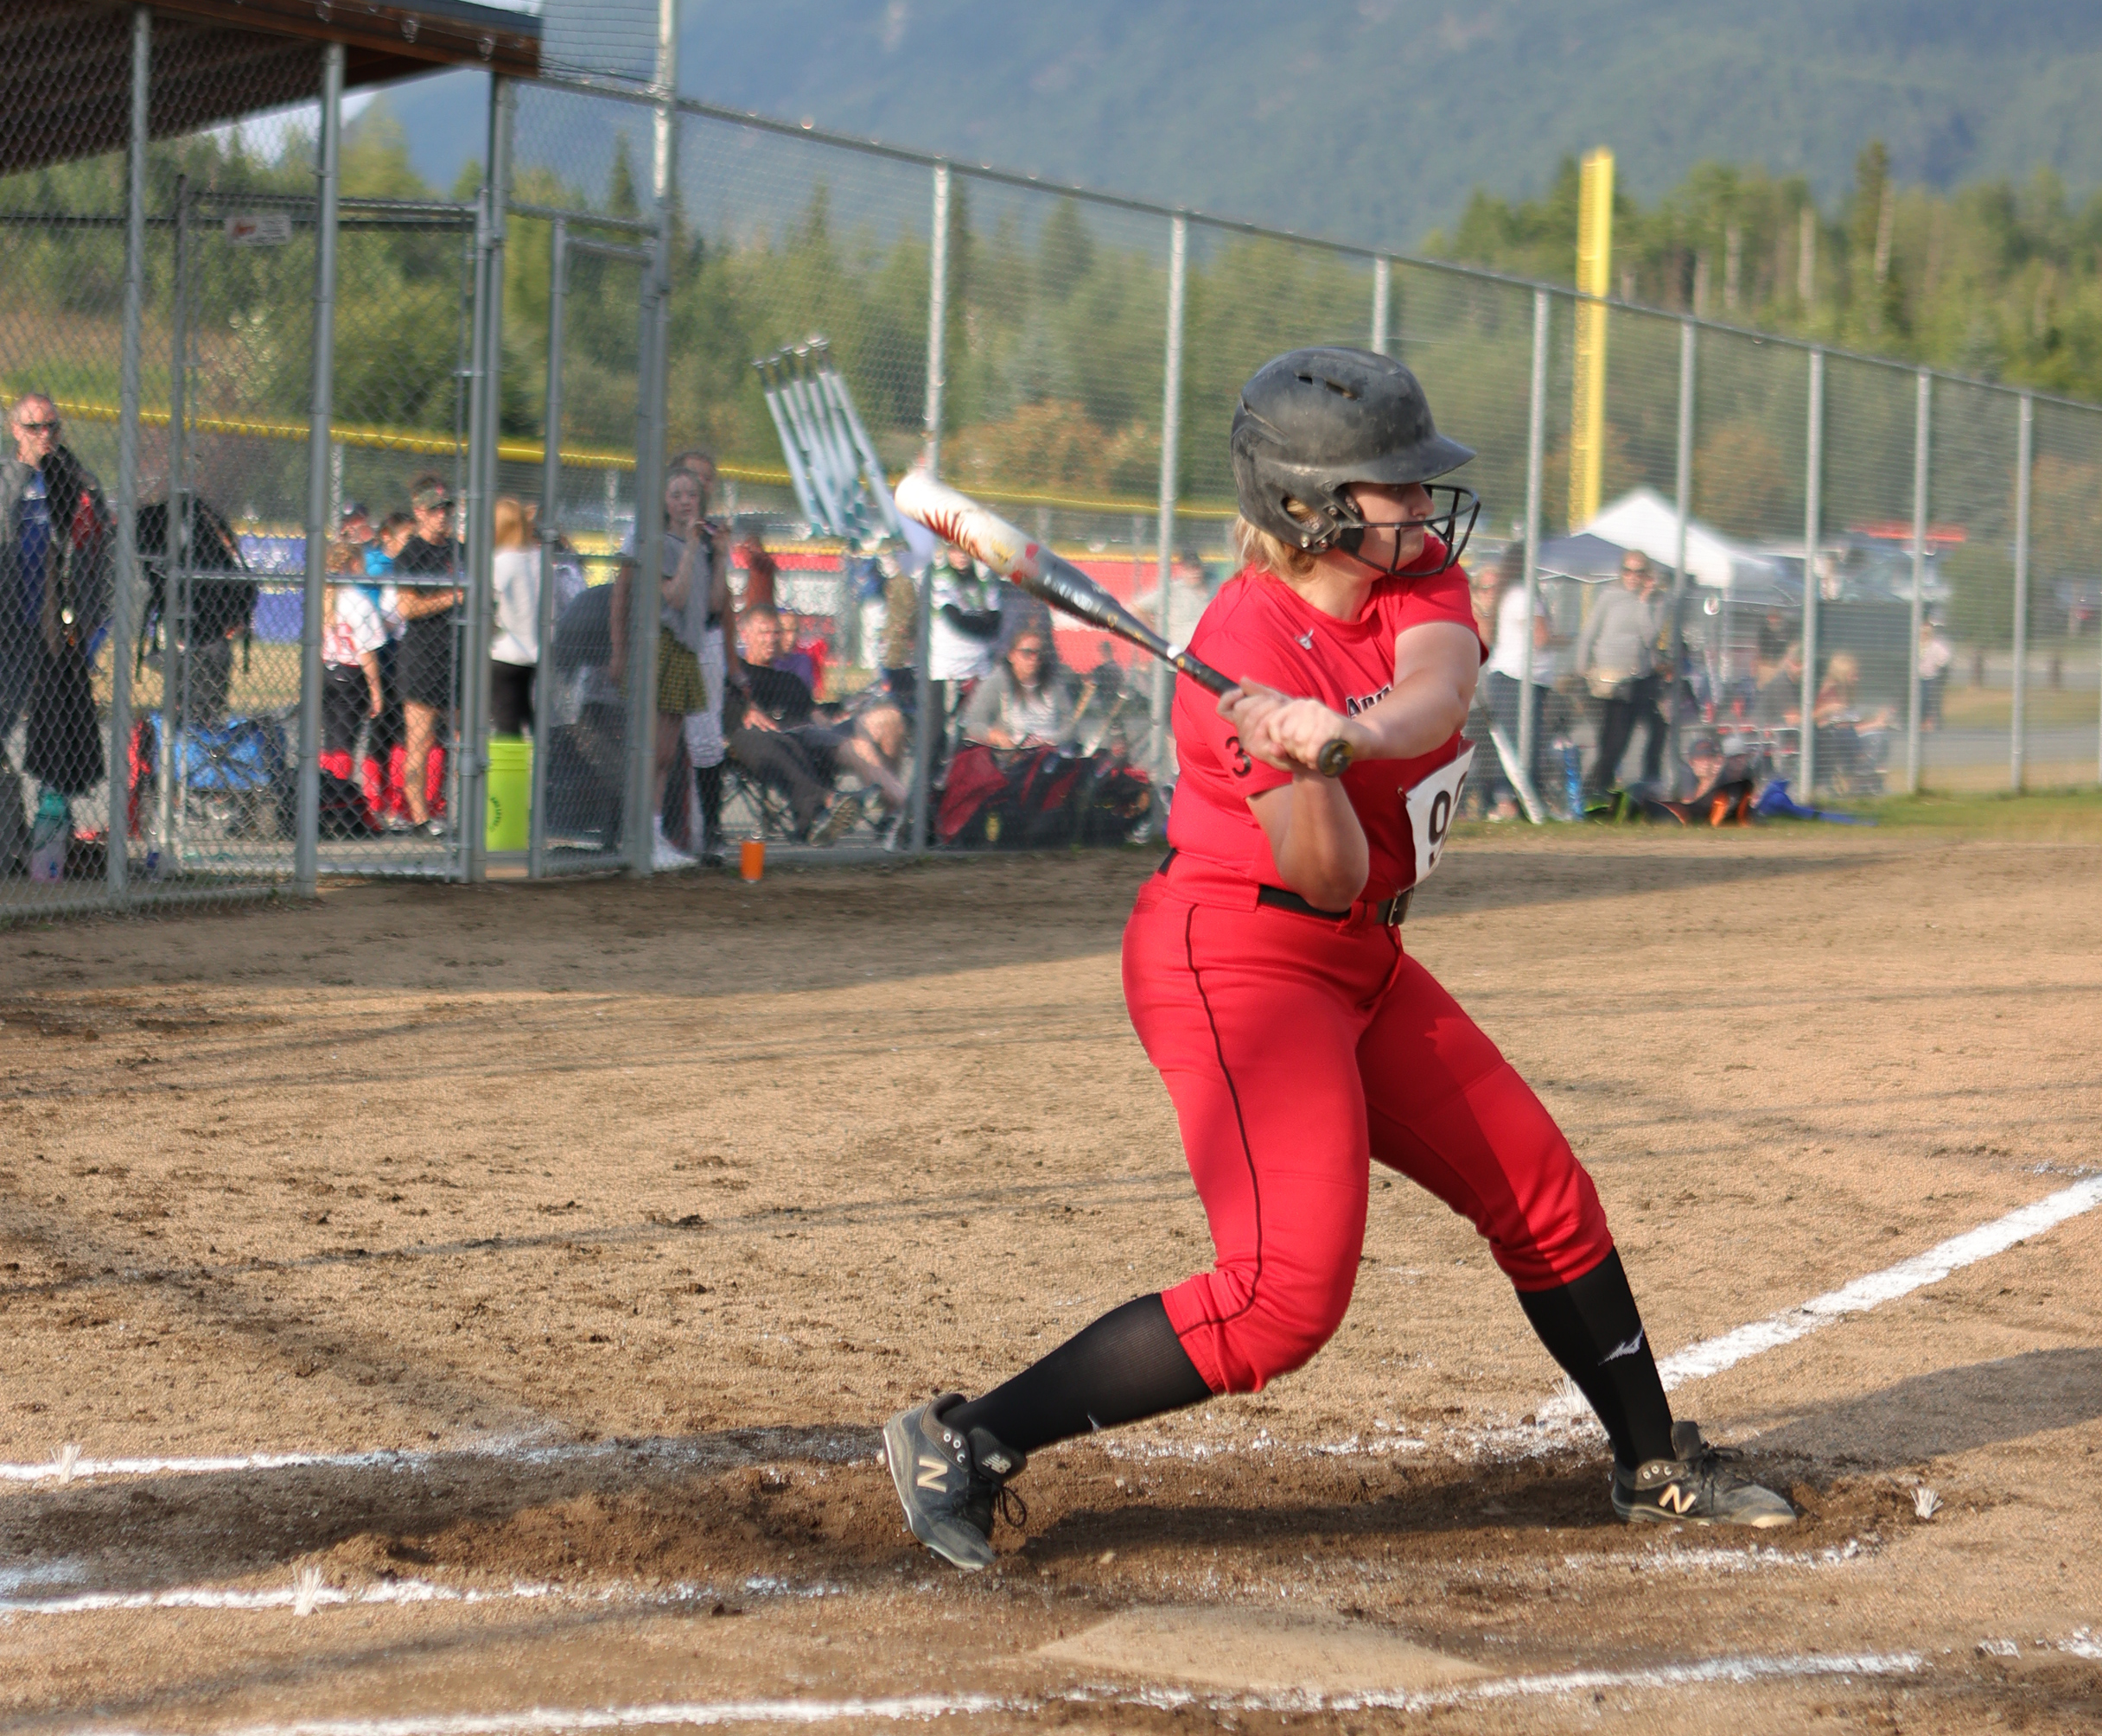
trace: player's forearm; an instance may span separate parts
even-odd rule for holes
[[[1430,753],[1448,741],[1464,723],[1472,696],[1442,671],[1425,669],[1399,681],[1386,696],[1350,722],[1348,734],[1355,759],[1407,759]]]
[[[1256,798],[1256,811],[1270,839],[1273,858],[1283,885],[1318,908],[1340,911],[1347,907],[1362,891],[1369,869],[1369,846],[1341,781],[1303,772],[1288,785]]]

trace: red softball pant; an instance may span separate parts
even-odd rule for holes
[[[1191,901],[1158,874],[1143,889],[1124,933],[1122,970],[1130,1015],[1176,1108],[1188,1165],[1208,1218],[1217,1263],[1164,1294],[1165,1308],[1186,1351],[1214,1392],[1251,1391],[1307,1362],[1339,1327],[1352,1295],[1366,1218],[1370,1158],[1408,1176],[1472,1221],[1519,1290],[1546,1290],[1589,1273],[1613,1248],[1596,1188],[1549,1113],[1495,1047],[1423,966],[1402,951],[1398,932],[1367,923],[1343,925],[1255,903],[1250,886],[1247,908]]]

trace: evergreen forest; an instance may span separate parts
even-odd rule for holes
[[[1772,333],[2102,401],[2102,198],[2076,211],[2049,177],[1939,193],[1896,188],[1877,145],[1837,207],[1819,209],[1802,182],[1709,164],[1652,205],[1615,201],[1615,291],[1655,312],[1615,308],[1608,321],[1605,492],[1674,486],[1679,321],[1686,309],[1744,328],[1702,336],[1693,501],[1698,514],[1748,540],[1801,537],[1806,392],[1804,353],[1758,340]],[[946,474],[1097,535],[1150,512],[1159,480],[1168,271],[1165,222],[957,175],[952,206],[943,437]],[[671,361],[672,440],[715,448],[731,479],[777,500],[781,458],[752,361],[817,333],[829,340],[888,465],[902,467],[920,448],[927,359],[928,239],[920,199],[926,172],[897,165],[903,196],[885,206],[806,163],[787,195],[778,167],[730,189],[696,188],[675,237]],[[472,226],[414,171],[399,125],[378,108],[346,140],[335,418],[373,435],[348,451],[347,487],[385,506],[408,470],[446,455],[461,424],[465,301],[472,281]],[[1491,534],[1507,533],[1523,509],[1533,296],[1523,287],[1439,269],[1441,260],[1563,283],[1573,277],[1576,178],[1569,163],[1544,199],[1513,202],[1481,190],[1421,263],[1395,262],[1387,315],[1388,344],[1424,377],[1442,424],[1481,451],[1470,472]],[[311,194],[310,139],[288,132],[272,147],[232,128],[153,149],[150,190],[156,213],[172,212],[179,178],[196,200],[186,245],[194,413],[296,430],[311,400],[312,237],[298,225],[283,246],[232,245],[223,216]],[[1301,342],[1370,340],[1373,276],[1368,258],[1197,223],[1190,230],[1178,493],[1200,524],[1231,501],[1224,436],[1239,382],[1265,357]],[[114,405],[123,232],[71,220],[120,211],[120,163],[105,157],[0,182],[12,257],[0,290],[0,386]],[[1944,381],[1935,395],[1930,517],[1957,543],[1981,633],[2003,619],[2014,506],[2014,398]],[[1835,358],[1827,374],[1826,525],[1884,525],[1909,515],[1914,384],[1910,372]],[[633,451],[640,273],[631,264],[577,259],[566,305],[564,448]],[[2102,480],[2102,417],[2046,404],[2037,410],[2035,536],[2043,576],[2102,573],[2092,505]],[[550,225],[514,217],[505,257],[504,433],[541,438],[549,308]],[[198,482],[238,514],[296,519],[305,448],[289,431],[200,441]],[[1571,303],[1552,304],[1545,498],[1547,529],[1565,529]],[[152,230],[145,404],[168,403],[174,232]],[[543,165],[520,170],[517,197],[539,205],[635,213],[636,176],[624,152],[595,197]],[[370,199],[434,202],[421,219],[358,206]],[[472,200],[473,170],[448,195]]]

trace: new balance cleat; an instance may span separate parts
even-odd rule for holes
[[[996,1558],[990,1541],[996,1508],[1017,1510],[1010,1517],[1017,1525],[1026,1520],[1026,1511],[1004,1483],[1024,1466],[1025,1456],[1005,1447],[982,1428],[962,1432],[946,1427],[940,1416],[964,1402],[962,1394],[951,1393],[894,1415],[883,1428],[885,1454],[909,1529],[922,1543],[961,1569],[975,1571],[990,1565]]]
[[[1730,1468],[1742,1454],[1704,1442],[1695,1422],[1674,1422],[1671,1439],[1675,1458],[1646,1461],[1630,1477],[1615,1465],[1610,1497],[1615,1515],[1626,1523],[1680,1523],[1698,1524],[1735,1524],[1763,1529],[1791,1524],[1797,1516],[1787,1499]]]

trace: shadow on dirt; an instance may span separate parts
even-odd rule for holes
[[[1911,1377],[1878,1391],[1799,1415],[1757,1437],[1756,1450],[1763,1456],[1803,1459],[1844,1472],[1884,1471],[2087,1422],[2102,1415],[2102,1348],[2067,1348],[2034,1351]]]

